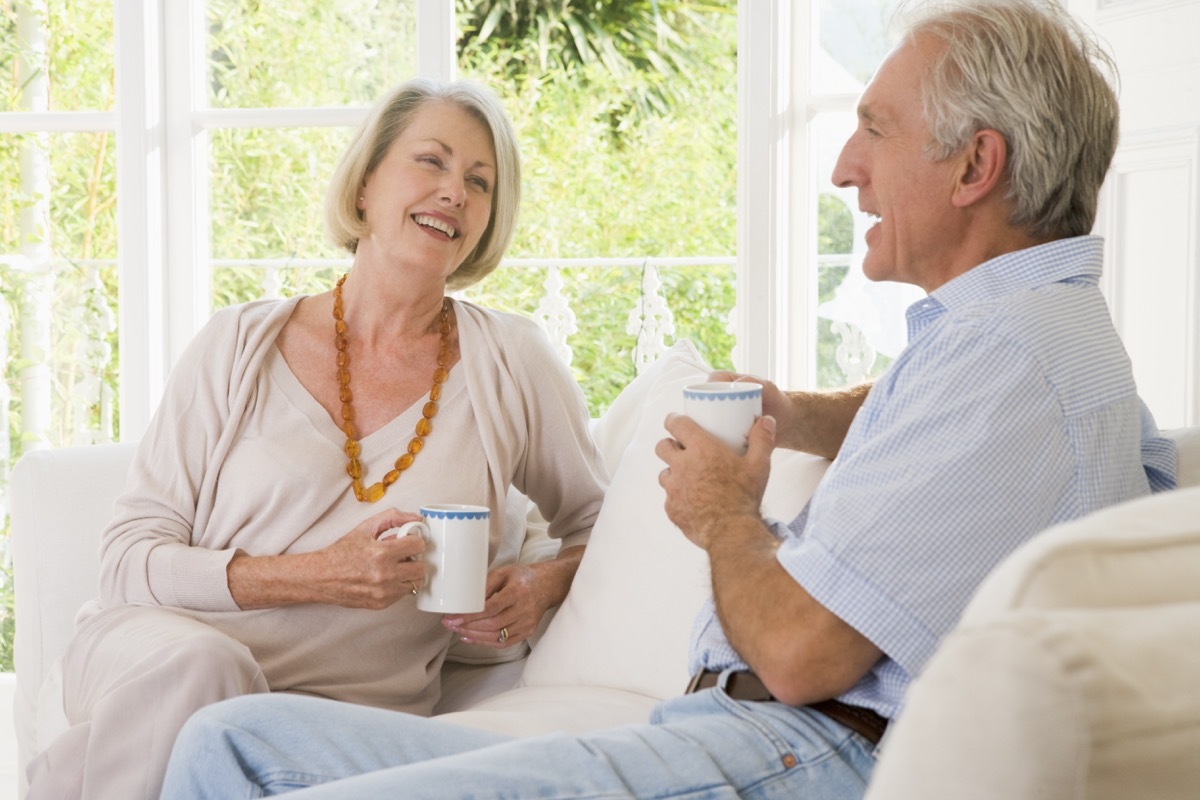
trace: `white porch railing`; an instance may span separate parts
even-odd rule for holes
[[[101,274],[115,269],[115,262],[49,260],[36,263],[27,256],[0,256],[0,273],[17,308],[0,299],[0,356],[19,389],[16,393],[8,380],[0,384],[0,517],[6,509],[7,480],[13,456],[11,414],[19,408],[20,453],[43,447],[113,441],[115,412],[111,382],[104,377],[114,369],[111,339],[116,327],[116,300],[108,291]],[[734,257],[676,257],[668,258],[513,258],[504,261],[504,269],[545,271],[540,297],[532,314],[566,364],[573,362],[570,338],[579,332],[578,318],[570,298],[571,272],[587,268],[620,268],[640,272],[640,290],[625,313],[625,333],[635,339],[633,362],[638,374],[667,350],[676,334],[676,320],[665,293],[660,270],[716,266],[733,272]],[[288,270],[348,269],[347,259],[247,259],[210,261],[211,270],[254,270],[262,275],[256,284],[259,298],[280,297]],[[870,368],[875,352],[856,324],[831,313],[839,341],[836,357],[841,372],[850,380],[861,380]],[[846,266],[849,257],[823,257],[822,267]],[[725,319],[725,331],[734,331],[734,319]],[[17,353],[9,353],[10,342],[16,342]],[[736,351],[730,360],[742,364]]]
[[[116,302],[101,279],[101,271],[116,267],[113,261],[78,262],[59,260],[36,262],[25,256],[0,257],[0,273],[10,287],[9,295],[19,298],[15,309],[0,299],[0,359],[7,365],[16,358],[20,392],[15,400],[8,381],[0,382],[0,492],[6,485],[11,462],[10,409],[20,406],[20,453],[43,447],[113,441],[115,405],[111,386],[103,378],[112,367],[113,351],[109,340],[116,327]],[[641,292],[628,312],[626,332],[636,338],[634,360],[638,373],[667,350],[675,333],[674,317],[662,289],[660,268],[715,266],[733,269],[734,257],[642,258],[507,259],[504,268],[546,270],[541,297],[532,316],[542,326],[559,355],[570,365],[574,356],[568,339],[578,332],[577,317],[565,290],[570,271],[590,267],[617,267],[641,270]],[[211,261],[212,270],[251,269],[261,272],[259,298],[281,297],[284,272],[305,269],[347,269],[350,261],[334,259],[249,259]],[[9,353],[9,341],[18,341],[18,353]],[[13,331],[14,320],[19,320],[19,331]]]

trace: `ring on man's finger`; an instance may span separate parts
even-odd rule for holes
[[[508,628],[506,626],[501,629],[498,638],[499,643],[505,643],[509,637]]]

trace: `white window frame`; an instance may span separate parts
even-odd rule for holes
[[[817,385],[816,341],[818,254],[817,197],[830,186],[831,175],[816,173],[812,124],[819,114],[854,113],[859,98],[856,94],[817,94],[812,89],[812,64],[819,21],[817,0],[741,0],[739,46],[738,262],[739,348],[745,359],[737,363],[748,371],[768,377],[786,388],[811,388]]]
[[[115,0],[116,108],[122,439],[140,438],[158,402],[169,370],[209,315],[208,237],[205,137],[210,126],[355,125],[366,109],[337,108],[269,110],[203,108],[203,0]],[[798,124],[791,89],[797,69],[807,64],[809,0],[739,0],[738,284],[737,367],[791,386],[808,384],[812,299],[808,247],[813,223],[792,224],[812,217],[807,162],[805,124]],[[417,0],[418,73],[448,79],[455,73],[453,2],[446,0]]]

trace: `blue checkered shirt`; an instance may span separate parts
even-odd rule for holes
[[[777,558],[790,575],[821,603],[872,641],[885,655],[841,700],[893,717],[900,711],[906,688],[956,622],[982,578],[1021,543],[1050,526],[1175,484],[1176,456],[1172,441],[1162,438],[1137,394],[1130,365],[1098,286],[1102,262],[1102,239],[1089,236],[1058,241],[992,259],[945,284],[907,310],[909,345],[874,386],[855,419],[839,453],[804,511],[788,525],[772,521],[772,530],[782,539]],[[693,632],[691,669],[748,668],[726,640],[710,600],[697,618]]]

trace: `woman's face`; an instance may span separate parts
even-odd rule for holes
[[[475,116],[450,103],[431,101],[419,108],[409,125],[392,143],[381,163],[367,178],[358,203],[370,230],[359,245],[361,254],[364,242],[374,255],[438,273],[443,279],[453,273],[477,245],[489,223],[496,180],[496,159],[490,131]]]

